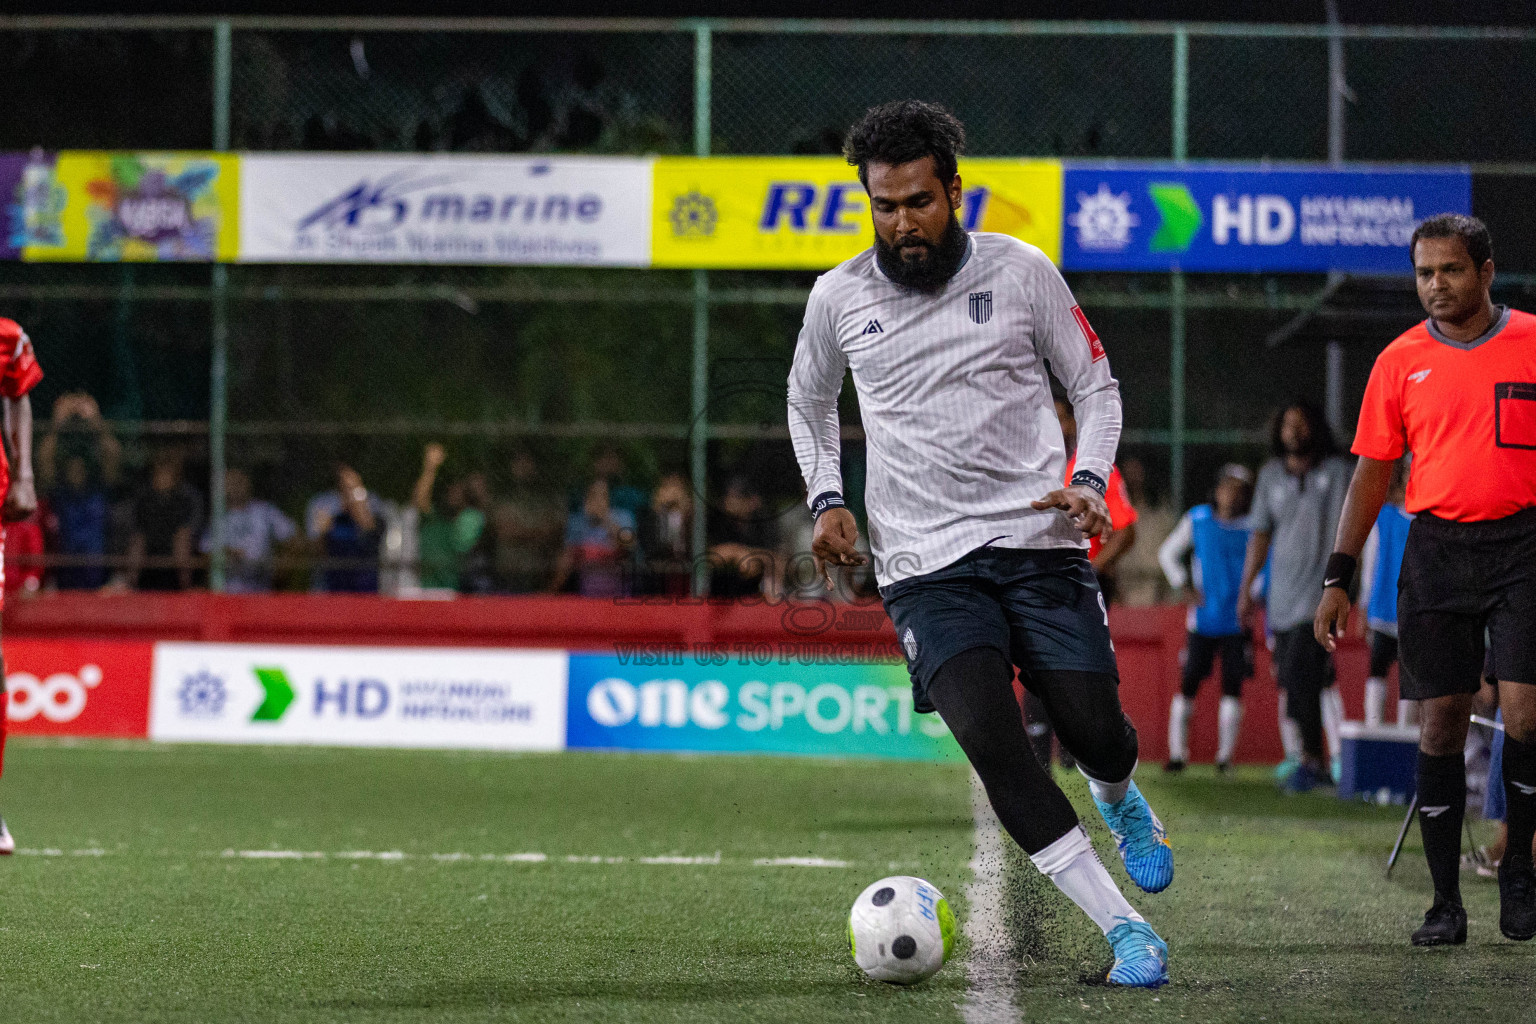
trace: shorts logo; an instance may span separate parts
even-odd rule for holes
[[[902,644],[905,651],[910,662],[915,662],[918,655],[918,644],[911,626],[904,633],[902,639]]]
[[[1450,809],[1450,805],[1442,805],[1438,806],[1426,806],[1420,807],[1420,812],[1431,818],[1436,818]]]
[[[968,299],[969,316],[972,321],[979,325],[987,324],[992,316],[993,303],[991,291],[969,293]]]
[[[885,328],[880,326],[880,320],[871,320],[867,326],[863,330],[858,333],[862,334],[885,334]]]
[[[1089,345],[1092,361],[1096,362],[1106,358],[1107,354],[1098,336],[1092,327],[1086,316],[1078,305],[1071,306],[1071,312]]]
[[[1521,793],[1527,796],[1536,795],[1536,785],[1529,785],[1517,782],[1511,782]]]

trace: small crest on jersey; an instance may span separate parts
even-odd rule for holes
[[[971,320],[979,325],[988,323],[992,315],[993,304],[991,291],[973,292],[969,294],[969,315]]]
[[[915,662],[918,651],[918,645],[912,628],[908,627],[902,638],[902,644],[905,651],[910,662]]]
[[[866,327],[861,333],[861,335],[868,335],[884,333],[883,329],[877,319],[871,319],[868,323]]]
[[[1070,310],[1089,345],[1093,363],[1106,358],[1107,354],[1098,336],[1092,327],[1086,316],[1078,305],[1073,305]]]

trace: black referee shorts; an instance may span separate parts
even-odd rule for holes
[[[1503,519],[1463,523],[1419,513],[1410,527],[1399,582],[1399,643],[1401,666],[1407,678],[1400,681],[1403,698],[1417,700],[1477,692],[1485,658],[1484,635],[1486,628],[1491,644],[1488,652],[1501,680],[1536,685],[1536,508],[1529,508]]]

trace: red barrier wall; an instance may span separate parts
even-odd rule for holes
[[[321,644],[523,647],[611,650],[616,643],[686,645],[815,644],[836,657],[866,657],[877,650],[899,658],[892,630],[879,606],[850,606],[811,602],[767,606],[762,604],[618,601],[546,596],[403,601],[360,595],[227,596],[193,592],[180,594],[56,594],[28,600],[12,597],[3,611],[6,638],[145,641],[163,640]],[[1150,764],[1166,758],[1166,710],[1179,681],[1179,656],[1185,633],[1183,607],[1113,608],[1109,617],[1122,675],[1122,702],[1140,731],[1142,759]],[[1280,758],[1275,695],[1267,651],[1259,650],[1256,678],[1247,686],[1247,714],[1237,760],[1276,763]],[[1342,643],[1337,668],[1348,717],[1360,717],[1367,654],[1364,643],[1352,637]],[[1191,729],[1191,755],[1196,762],[1213,759],[1218,686],[1213,679],[1202,688]]]

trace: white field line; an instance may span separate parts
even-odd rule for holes
[[[965,891],[968,914],[964,929],[970,948],[966,965],[967,989],[961,1009],[965,1024],[988,1024],[1017,1021],[1010,943],[1003,911],[1005,880],[1005,849],[1002,829],[978,777],[973,772],[971,791],[972,810],[975,823],[975,853],[970,866],[974,876]]]
[[[666,855],[637,857],[590,855],[567,855],[556,857],[540,852],[522,852],[503,854],[458,852],[413,854],[402,851],[375,851],[359,850],[332,852],[278,849],[238,849],[228,848],[217,853],[189,854],[193,856],[215,856],[232,859],[271,861],[322,861],[326,860],[391,862],[418,860],[446,863],[466,862],[515,864],[520,863],[558,863],[599,865],[636,864],[654,866],[722,866],[841,868],[859,867],[858,862],[822,857],[725,858],[719,850],[709,856]],[[22,848],[15,851],[17,856],[62,857],[106,857],[112,855],[108,850],[96,848],[65,851],[57,848]],[[885,867],[892,870],[919,866],[908,862],[890,861]],[[160,856],[186,856],[163,852]]]

